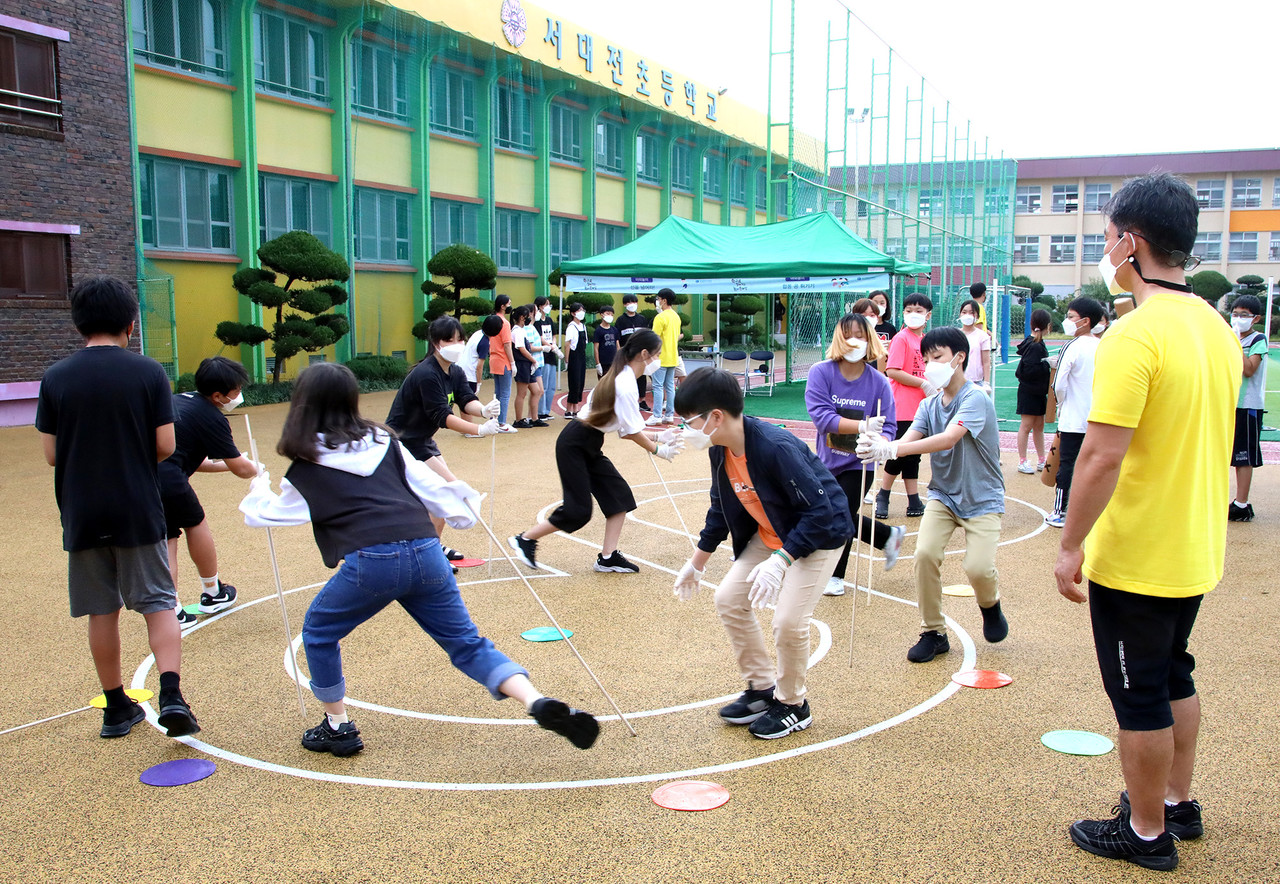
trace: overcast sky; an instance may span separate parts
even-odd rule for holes
[[[993,154],[1016,158],[1280,147],[1280,69],[1273,45],[1280,31],[1280,4],[1272,0],[1220,0],[1207,4],[1085,1],[1058,4],[1005,0],[870,2],[847,0],[854,13],[894,49],[893,84],[918,90],[921,76],[928,80],[927,101],[941,109],[950,100],[952,122],[971,120],[974,133],[989,138]],[[541,0],[544,8],[717,87],[729,87],[731,96],[764,110],[767,98],[768,0],[651,0],[622,3],[612,0]],[[801,31],[798,122],[821,136],[827,17],[835,16],[843,30],[844,14],[837,0],[797,0]],[[866,104],[871,58],[887,59],[886,46],[855,21],[852,106]],[[906,116],[901,94],[893,96],[891,112],[896,123]]]

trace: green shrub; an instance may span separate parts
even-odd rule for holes
[[[174,391],[176,393],[194,392],[196,389],[196,384],[194,374],[189,372],[179,376],[175,384]]]
[[[405,377],[410,369],[406,360],[398,357],[384,356],[363,356],[352,359],[344,364],[354,373],[358,380],[389,382],[395,382],[397,386]]]

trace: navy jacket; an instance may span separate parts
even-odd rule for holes
[[[819,549],[828,550],[842,547],[854,532],[846,497],[833,475],[808,446],[786,430],[752,417],[744,417],[745,454],[748,474],[771,525],[783,543],[785,551],[794,559],[804,558]],[[711,502],[698,546],[703,551],[712,552],[731,534],[734,555],[738,556],[759,530],[758,523],[739,501],[726,474],[724,447],[714,446],[709,450],[712,469]]]

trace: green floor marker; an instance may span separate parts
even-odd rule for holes
[[[539,627],[527,630],[521,633],[521,637],[528,641],[539,642],[547,642],[560,640],[564,637],[569,637],[574,634],[572,630],[564,629],[562,637],[561,631],[553,627]]]
[[[1045,733],[1040,740],[1047,747],[1065,754],[1088,756],[1104,755],[1114,749],[1114,743],[1106,737],[1096,733],[1074,730],[1059,730]]]

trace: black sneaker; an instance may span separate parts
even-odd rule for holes
[[[750,724],[749,731],[755,737],[769,740],[783,738],[792,733],[808,728],[812,722],[812,717],[807,700],[798,705],[785,704],[774,700],[764,714]]]
[[[462,560],[466,557],[464,554],[448,546],[443,546],[442,550],[447,560],[451,562]]]
[[[1202,809],[1198,801],[1192,799],[1172,806],[1165,804],[1165,830],[1181,841],[1195,840],[1203,836]],[[1131,811],[1127,790],[1120,793],[1120,807],[1126,815]]]
[[[512,423],[511,426],[517,429],[527,429],[532,427],[532,423],[528,418],[518,420]]]
[[[1102,857],[1125,860],[1150,869],[1168,871],[1176,868],[1178,861],[1175,836],[1166,831],[1153,841],[1143,841],[1131,830],[1128,814],[1122,811],[1115,818],[1107,820],[1078,820],[1069,827],[1070,839],[1081,849]]]
[[[237,591],[234,586],[218,581],[218,593],[212,595],[205,593],[201,593],[198,609],[202,614],[215,614],[234,605],[237,597]]]
[[[1001,611],[1001,604],[999,600],[989,608],[980,608],[983,622],[983,635],[985,640],[990,643],[997,643],[1004,640],[1007,636],[1009,631],[1007,620]]]
[[[304,732],[301,743],[304,748],[316,752],[329,752],[337,757],[348,757],[361,751],[364,747],[359,731],[351,721],[344,722],[335,729],[331,726],[326,715],[320,724]]]
[[[181,629],[185,630],[193,626],[200,621],[194,614],[188,612],[182,607],[176,608],[176,616]]]
[[[1248,504],[1241,506],[1237,503],[1233,501],[1229,506],[1228,515],[1228,521],[1239,522],[1248,522],[1253,520],[1254,516],[1254,511],[1252,505]]]
[[[919,641],[908,651],[907,658],[910,662],[922,663],[930,661],[940,654],[948,653],[950,649],[947,635],[939,632],[930,630],[921,633]]]
[[[108,706],[103,711],[103,722],[99,737],[106,738],[115,738],[122,737],[128,734],[134,725],[142,721],[145,717],[145,712],[139,704],[131,699],[129,706],[115,708]]]
[[[752,723],[763,715],[769,708],[773,701],[774,687],[762,690],[754,690],[750,686],[736,700],[720,709],[719,714],[726,723],[734,725],[743,725]]]
[[[599,724],[593,716],[586,712],[577,710],[556,699],[544,697],[534,702],[529,713],[542,728],[550,730],[567,738],[576,748],[585,749],[592,747],[599,733]]]
[[[886,519],[888,516],[888,508],[890,496],[889,492],[881,490],[876,496],[874,513],[876,519]]]
[[[540,418],[530,422],[529,425],[531,427],[548,427],[550,423]]]
[[[509,538],[508,542],[512,549],[516,551],[520,559],[530,568],[541,570],[536,559],[537,540],[526,539],[521,533]]]
[[[180,693],[176,692],[172,695],[161,694],[159,706],[158,724],[166,730],[166,735],[170,737],[179,737],[199,733],[201,729],[189,706]]]
[[[639,566],[626,559],[620,551],[616,550],[606,559],[602,554],[598,554],[594,567],[595,572],[604,572],[636,573],[640,570]]]
[[[914,502],[909,501],[905,516],[915,518],[923,516],[925,509],[925,504],[921,499]]]
[[[555,419],[555,415],[550,413],[538,414],[538,420],[543,421],[549,421]]]

